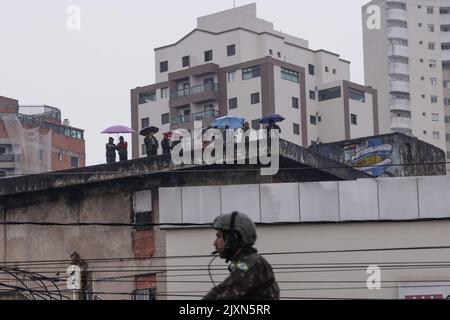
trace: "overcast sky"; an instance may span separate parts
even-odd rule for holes
[[[154,83],[154,48],[175,42],[195,28],[197,17],[232,8],[234,0],[193,0],[189,1],[173,0],[155,1],[147,0],[0,0],[0,95],[18,99],[20,104],[44,104],[61,108],[63,119],[68,117],[72,126],[85,129],[87,166],[105,162],[105,144],[108,137],[99,133],[105,128],[117,124],[131,125],[130,106],[130,89]],[[258,17],[274,23],[276,30],[309,40],[311,49],[324,49],[338,53],[344,59],[351,61],[351,81],[364,83],[363,68],[361,8],[369,0],[252,0],[236,0],[236,6],[257,2]],[[67,27],[67,9],[72,4],[81,8],[81,29],[74,31]],[[131,139],[130,135],[125,135],[127,140]]]

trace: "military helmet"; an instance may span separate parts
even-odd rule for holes
[[[234,229],[240,236],[242,243],[246,246],[252,246],[256,241],[257,236],[256,233],[256,227],[253,221],[245,214],[237,212],[235,218],[234,225]],[[233,213],[221,215],[214,220],[213,227],[214,229],[221,230],[228,232],[232,228],[231,224],[231,220]]]

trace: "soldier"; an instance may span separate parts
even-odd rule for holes
[[[274,276],[272,268],[268,262],[261,256],[257,252],[253,247],[256,240],[256,227],[252,220],[246,215],[242,213],[234,212],[233,213],[219,216],[215,220],[212,227],[217,230],[216,237],[214,244],[216,251],[222,259],[226,259],[226,262],[231,261],[229,268],[230,274],[222,283],[211,289],[203,299],[206,300],[279,300],[279,288]]]
[[[109,141],[106,145],[106,158],[107,164],[115,163],[116,161],[116,153],[117,147],[114,143],[114,138],[110,137],[109,140]]]
[[[157,151],[159,147],[158,141],[154,136],[154,134],[155,133],[151,132],[145,137],[144,142],[146,149],[147,157],[152,157],[157,156]]]

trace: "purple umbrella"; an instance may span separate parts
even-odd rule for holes
[[[101,132],[101,133],[108,134],[113,134],[118,133],[116,134],[123,133],[132,133],[136,132],[132,129],[126,126],[121,125],[117,125],[108,128]]]

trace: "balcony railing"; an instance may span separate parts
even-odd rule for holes
[[[191,122],[191,118],[190,114],[189,116],[183,115],[179,115],[181,116],[172,117],[171,119],[171,123],[172,125],[176,125],[180,124],[187,123]]]
[[[219,116],[219,112],[216,110],[208,110],[206,111],[200,112],[192,114],[192,120],[195,121],[196,121],[211,117],[215,118]]]
[[[13,162],[15,158],[15,155],[13,154],[0,154],[0,162]]]
[[[209,83],[207,84],[199,85],[188,88],[185,88],[174,91],[171,92],[171,99],[175,99],[183,97],[190,96],[206,92],[211,92],[209,91],[217,92],[218,90],[218,84],[216,83]]]

